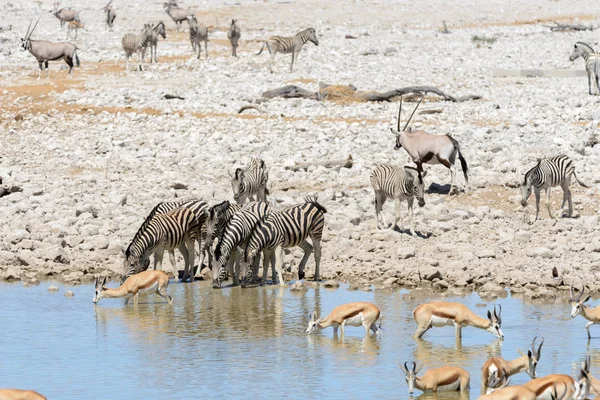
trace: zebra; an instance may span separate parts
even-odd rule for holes
[[[243,286],[252,281],[255,268],[250,268],[250,264],[256,263],[259,252],[264,251],[263,278],[263,284],[266,277],[268,260],[273,261],[272,254],[275,259],[275,267],[280,285],[285,285],[282,269],[283,265],[283,249],[300,246],[305,253],[299,265],[298,277],[301,281],[305,276],[304,268],[314,248],[315,268],[314,280],[319,281],[321,250],[321,242],[324,225],[324,214],[328,211],[313,198],[306,198],[304,204],[280,211],[270,213],[265,219],[261,221],[253,231],[248,241],[243,254],[240,271],[243,282]],[[312,245],[307,242],[307,237],[311,237]]]
[[[212,286],[215,288],[220,288],[227,275],[227,270],[229,270],[233,276],[233,285],[239,284],[238,280],[239,274],[239,265],[236,265],[236,271],[232,271],[232,267],[234,262],[237,257],[237,248],[244,245],[256,223],[270,212],[270,206],[264,202],[254,202],[247,205],[241,210],[233,215],[227,224],[218,242],[214,252],[213,269],[213,281]]]
[[[142,71],[143,52],[145,54],[145,50],[148,45],[151,34],[151,30],[147,23],[140,34],[128,33],[123,36],[121,43],[126,56],[126,70],[128,70],[129,58],[133,53],[137,53],[138,56],[139,70]]]
[[[209,208],[207,212],[206,223],[206,235],[203,242],[202,256],[206,253],[209,254],[209,266],[212,266],[211,250],[214,239],[222,236],[226,225],[234,214],[243,208],[239,205],[230,203],[229,201],[224,201]]]
[[[109,29],[112,30],[114,22],[116,18],[116,13],[113,8],[111,4],[113,0],[110,0],[109,2],[103,9],[106,14],[106,23]]]
[[[195,54],[197,53],[197,58],[200,59],[201,51],[201,46],[200,42],[203,41],[205,46],[205,51],[206,59],[208,56],[207,46],[208,38],[208,31],[207,27],[202,24],[198,25],[195,15],[193,15],[186,17],[188,18],[190,42],[191,42],[192,48]]]
[[[303,46],[308,40],[318,46],[319,42],[316,36],[315,28],[308,28],[299,32],[294,36],[290,37],[272,36],[266,40],[257,55],[261,54],[266,44],[270,54],[269,64],[270,72],[273,73],[272,66],[272,61],[276,53],[287,54],[291,52],[292,56],[290,68],[290,72],[293,72],[294,59],[298,57],[299,53]]]
[[[196,230],[195,237],[199,244],[200,253],[200,262],[196,274],[198,275],[202,267],[202,263],[204,260],[203,243],[206,236],[206,221],[208,209],[208,204],[200,200],[191,200],[189,201],[183,201],[161,202],[154,207],[148,215],[136,233],[129,247],[143,235],[150,223],[156,215],[167,213],[179,208],[183,208],[188,209],[193,212],[196,219],[194,226]],[[177,272],[174,250],[173,248],[169,253],[170,262],[174,270]],[[189,278],[193,281],[194,277]],[[195,261],[192,258],[191,262]]]
[[[146,28],[149,29],[150,34],[148,38],[148,46],[150,49],[150,63],[154,62],[158,62],[157,59],[157,46],[160,35],[164,39],[166,39],[166,34],[165,25],[161,20],[157,25],[150,24],[146,24]],[[147,47],[142,48],[142,61],[145,57],[145,54]]]
[[[564,209],[565,204],[568,200],[568,217],[572,217],[572,201],[570,187],[571,176],[573,176],[580,185],[585,188],[590,188],[577,178],[572,160],[567,155],[561,155],[538,160],[537,165],[526,172],[523,183],[521,186],[521,206],[527,207],[527,201],[531,194],[533,188],[536,200],[536,222],[539,217],[540,190],[544,188],[546,195],[545,203],[550,218],[554,218],[551,211],[550,204],[550,192],[552,187],[561,186],[563,190],[563,199],[561,209]]]
[[[162,261],[164,250],[172,250],[178,248],[185,260],[184,279],[193,266],[195,236],[197,231],[196,226],[196,215],[188,208],[179,208],[167,213],[155,215],[150,221],[143,232],[135,237],[124,253],[125,257],[124,264],[123,279],[147,269],[149,265],[149,254],[154,253],[154,268],[162,269]],[[177,271],[174,272],[177,277]]]
[[[588,80],[589,95],[600,94],[600,53],[594,51],[592,47],[585,43],[581,42],[576,42],[573,51],[569,57],[570,61],[573,61],[580,57],[584,58]],[[592,81],[594,85],[595,90],[592,90]]]
[[[237,21],[233,18],[229,29],[227,35],[232,47],[232,55],[233,57],[237,57],[237,49],[239,40],[241,37],[241,30],[236,24]]]
[[[371,184],[374,190],[375,198],[375,208],[377,228],[380,228],[379,219],[380,214],[384,228],[387,224],[382,209],[385,202],[389,197],[395,199],[395,222],[392,228],[397,227],[401,217],[400,208],[402,200],[407,200],[410,220],[410,232],[412,236],[416,235],[414,229],[413,206],[414,199],[417,198],[418,204],[421,208],[425,205],[424,196],[424,184],[423,179],[426,175],[427,171],[420,172],[417,168],[406,166],[403,168],[398,166],[386,164],[375,165],[370,177]]]
[[[258,158],[253,158],[246,169],[238,168],[235,171],[232,177],[232,187],[234,199],[239,205],[243,205],[247,198],[254,202],[254,196],[256,195],[258,201],[266,201],[266,197],[269,193],[267,188],[268,176],[268,170],[263,160]]]

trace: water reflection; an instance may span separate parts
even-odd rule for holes
[[[413,352],[414,361],[418,361],[429,368],[445,365],[453,365],[460,366],[466,369],[471,366],[476,367],[482,367],[478,360],[482,358],[486,360],[491,357],[496,357],[501,356],[502,344],[504,342],[498,339],[494,340],[488,344],[471,345],[465,346],[460,339],[455,339],[454,346],[435,344],[424,339],[415,339],[416,346]],[[446,364],[441,360],[448,360],[450,361]]]

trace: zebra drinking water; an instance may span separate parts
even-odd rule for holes
[[[567,200],[569,209],[567,216],[572,217],[572,201],[570,187],[571,176],[573,176],[580,185],[586,188],[589,188],[577,178],[572,160],[566,154],[544,159],[539,159],[537,165],[529,170],[525,175],[523,183],[521,186],[521,206],[527,207],[527,201],[533,189],[536,200],[536,222],[539,217],[540,190],[544,188],[546,195],[545,203],[550,218],[553,218],[550,206],[550,192],[552,187],[561,186],[563,190],[563,199],[561,209],[563,209]]]
[[[413,206],[414,198],[416,197],[421,208],[425,205],[424,196],[424,186],[423,177],[426,176],[426,171],[420,172],[415,168],[406,166],[404,168],[397,166],[385,164],[376,165],[371,174],[370,181],[375,193],[375,206],[377,226],[379,229],[379,216],[381,215],[383,226],[387,226],[382,209],[385,202],[389,197],[395,199],[395,209],[396,215],[395,222],[392,228],[396,227],[401,217],[400,210],[401,202],[407,199],[410,221],[410,233],[415,237],[413,211]]]
[[[160,35],[164,39],[166,39],[166,34],[165,25],[161,20],[157,25],[150,24],[146,24],[147,29],[149,29],[150,34],[148,38],[148,46],[150,49],[150,63],[155,62],[157,62],[157,46]],[[145,53],[147,48],[143,48],[142,53],[142,59],[146,58],[145,57]]]
[[[188,16],[188,22],[190,30],[189,32],[190,40],[193,50],[196,55],[197,52],[197,58],[200,59],[201,51],[201,46],[200,42],[204,41],[206,59],[208,56],[207,48],[208,36],[208,31],[207,27],[202,24],[199,25],[195,16],[196,15]]]
[[[138,57],[138,67],[141,72],[142,70],[143,53],[148,45],[151,34],[151,30],[147,23],[140,34],[130,33],[125,34],[122,39],[122,47],[125,53],[126,57],[126,70],[130,69],[129,68],[129,59],[135,52]]]
[[[261,54],[265,46],[266,46],[270,54],[269,65],[270,71],[272,74],[272,61],[276,53],[289,54],[291,52],[292,56],[290,68],[290,72],[293,72],[293,66],[295,58],[297,58],[301,49],[306,42],[310,41],[318,46],[319,42],[316,36],[315,28],[308,28],[299,32],[294,36],[290,37],[272,36],[266,40],[257,55]]]
[[[237,49],[239,41],[241,37],[241,30],[236,24],[237,21],[233,18],[229,29],[227,35],[232,47],[232,55],[233,57],[237,57]]]
[[[233,215],[218,242],[214,252],[213,269],[213,287],[220,287],[227,274],[227,269],[229,269],[231,275],[233,275],[233,284],[238,285],[239,269],[239,265],[236,265],[236,272],[232,271],[232,267],[236,257],[238,247],[245,245],[254,227],[264,216],[270,212],[270,206],[264,202],[255,202],[247,205],[241,210]]]
[[[580,57],[584,58],[588,80],[589,95],[600,95],[600,53],[594,51],[592,47],[585,43],[581,42],[576,42],[573,51],[569,57],[570,61],[573,61]],[[592,81],[595,89],[592,91]]]
[[[258,158],[253,158],[246,169],[238,168],[235,171],[232,177],[232,187],[234,198],[239,205],[243,205],[247,198],[254,202],[254,196],[256,196],[258,201],[266,201],[266,197],[269,193],[267,187],[268,175],[268,171],[263,160]]]
[[[315,268],[314,280],[318,282],[321,254],[321,241],[324,225],[324,215],[327,211],[316,199],[306,198],[304,204],[281,211],[271,213],[255,227],[248,241],[243,254],[240,271],[243,282],[242,286],[252,282],[255,268],[250,268],[251,265],[256,263],[259,253],[264,251],[263,278],[263,283],[266,278],[267,270],[267,264],[271,254],[275,255],[275,265],[271,267],[276,269],[280,285],[284,285],[283,272],[283,249],[300,246],[305,253],[299,265],[298,278],[303,280],[305,276],[304,268],[314,248]],[[311,237],[312,245],[307,242],[307,237]]]

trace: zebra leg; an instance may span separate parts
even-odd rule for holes
[[[416,236],[416,234],[414,230],[414,218],[413,211],[414,197],[411,197],[407,199],[408,206],[408,210],[410,222],[410,232],[412,236]]]
[[[208,58],[207,42],[207,41],[206,39],[205,42],[205,55],[206,57],[204,58]]]
[[[376,216],[377,228],[380,228],[379,221],[379,216],[381,216],[382,222],[383,223],[382,228],[383,229],[387,228],[387,223],[386,223],[384,214],[382,210],[383,206],[386,201],[386,196],[381,194],[382,193],[376,193],[375,196],[375,202]]]
[[[190,280],[190,282],[194,282],[194,274],[195,252],[195,248],[196,238],[191,238],[186,241],[186,245],[188,253],[188,260],[187,265],[185,269],[184,276],[187,276]]]
[[[273,73],[272,66],[272,62],[274,58],[275,54],[275,53],[270,52],[269,64],[270,72]],[[270,48],[269,49],[270,51]]]
[[[315,266],[315,273],[314,278],[315,282],[318,282],[320,277],[320,271],[321,249],[321,245],[320,240],[318,240],[313,237],[312,239],[313,243],[314,250]]]
[[[553,219],[554,217],[552,214],[551,210],[550,199],[551,188],[549,187],[545,189],[546,195],[545,204],[548,211],[549,217],[549,218]]]
[[[398,227],[400,230],[399,222],[401,219],[401,202],[400,198],[395,198],[394,203],[395,201],[395,221],[394,226],[391,227],[393,228]]]
[[[540,189],[538,188],[534,188],[534,192],[536,201],[536,216],[535,220],[537,221],[539,218],[539,212],[540,194]]]
[[[169,250],[169,258],[170,262],[176,277],[177,272],[176,263],[175,253],[174,250]]]
[[[182,255],[183,256],[185,265],[184,266],[184,271],[182,277],[181,282],[184,282],[185,278],[185,269],[187,264],[188,254],[187,248],[185,244],[186,243],[181,243],[178,247],[178,249]],[[175,267],[173,270],[175,280],[178,276],[178,271]]]
[[[241,267],[240,262],[240,256],[241,256],[240,252],[236,252],[235,257],[235,261],[233,273],[232,282],[233,286],[237,286],[241,283],[239,283],[240,268]]]
[[[154,255],[154,270],[157,270],[157,266],[159,270],[162,270],[162,265],[164,253],[164,250],[161,248],[159,248],[155,250]]]
[[[304,251],[304,255],[299,265],[298,273],[298,277],[300,281],[301,280],[304,279],[305,275],[304,269],[309,257],[313,250],[313,246],[309,244],[305,239],[304,241],[299,244],[299,247]]]
[[[292,52],[292,56],[290,69],[290,73],[293,72],[293,66],[296,52],[295,51],[294,49]]]
[[[279,283],[282,286],[286,285],[283,276],[283,257],[284,253],[283,248],[282,246],[279,246],[274,250],[275,254],[275,261],[277,272]]]
[[[567,215],[569,218],[572,217],[572,200],[570,188],[570,178],[569,180],[568,178],[563,180],[561,186],[563,190],[563,202],[561,208],[561,215],[564,210],[565,203],[568,202],[568,213]]]
[[[587,72],[588,82],[588,89],[589,95],[593,95],[591,87],[591,74],[589,70],[587,71],[588,73]]]

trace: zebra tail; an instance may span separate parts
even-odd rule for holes
[[[578,183],[580,185],[585,188],[589,188],[589,186],[588,186],[579,180],[577,176],[576,175],[575,171],[573,171],[573,175]]]
[[[459,144],[455,139],[448,135],[449,138],[452,142],[455,149],[457,150],[459,159],[461,164],[465,181],[468,185],[468,166],[466,161],[461,152]]]
[[[260,55],[262,52],[266,44],[266,41],[265,41],[262,46],[260,50],[256,55]]]

